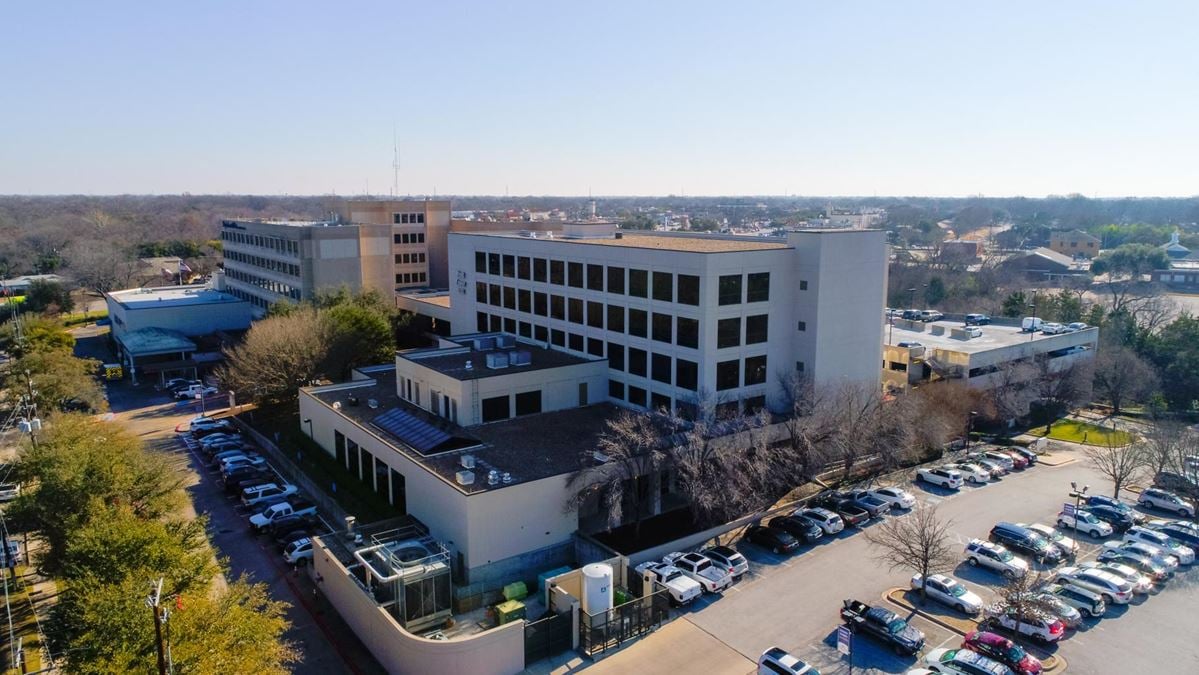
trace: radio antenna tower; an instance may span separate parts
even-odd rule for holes
[[[393,178],[392,197],[398,197],[398,179],[400,167],[400,159],[398,149],[398,139],[394,125],[393,126],[393,162],[392,166],[393,170]]]

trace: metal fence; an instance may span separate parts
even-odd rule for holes
[[[572,617],[568,611],[550,616],[540,620],[526,623],[524,628],[525,652],[525,663],[530,664],[544,658],[558,654],[571,648],[572,644]]]
[[[637,598],[606,611],[595,614],[587,614],[580,609],[580,622],[579,649],[589,657],[610,649],[619,648],[624,642],[635,639],[655,629],[670,617],[670,595],[663,587],[651,594]]]

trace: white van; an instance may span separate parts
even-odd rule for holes
[[[1021,326],[1023,332],[1036,332],[1042,329],[1044,322],[1040,317],[1024,317]]]

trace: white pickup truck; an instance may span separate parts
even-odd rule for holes
[[[289,516],[306,516],[315,517],[317,510],[315,505],[305,500],[292,500],[271,505],[261,512],[251,516],[249,520],[251,527],[258,532],[263,531],[276,521]]]
[[[701,595],[703,590],[699,583],[685,575],[677,567],[650,561],[637,566],[634,570],[641,576],[645,583],[657,582],[667,589],[673,603],[677,605],[683,605],[688,604]]]

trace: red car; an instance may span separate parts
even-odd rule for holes
[[[1017,452],[1008,449],[1004,449],[999,451],[1012,459],[1014,466],[1013,468],[1017,470],[1021,470],[1029,466],[1029,462],[1028,458]]]
[[[998,661],[1008,666],[1021,675],[1038,675],[1043,671],[1041,662],[1012,641],[998,634],[978,630],[967,633],[961,647],[978,653]]]

